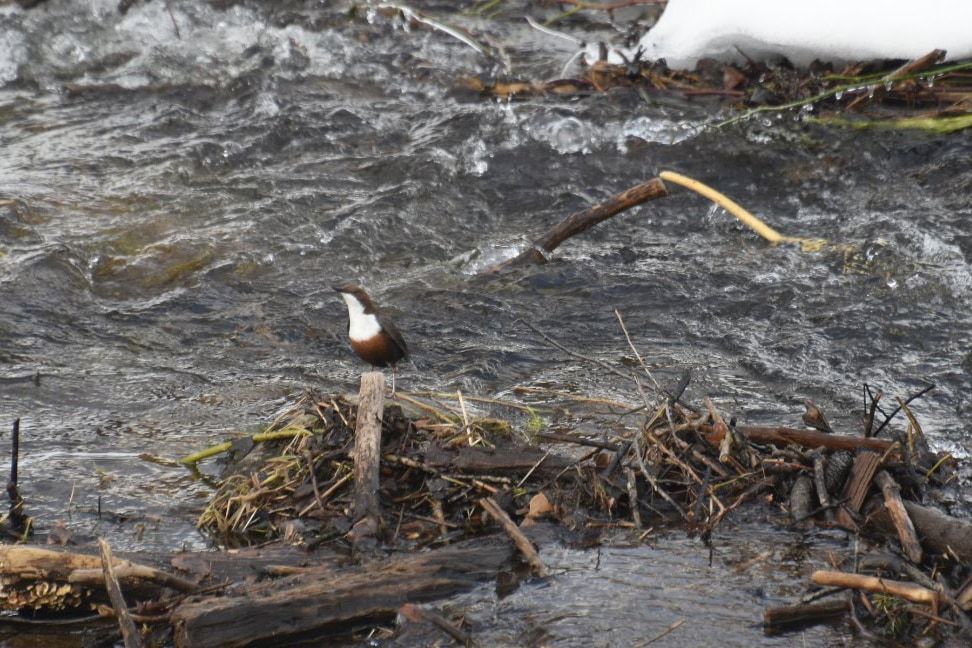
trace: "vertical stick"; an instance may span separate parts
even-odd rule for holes
[[[820,504],[825,510],[825,516],[828,521],[833,521],[835,515],[831,505],[829,494],[827,490],[825,477],[826,461],[823,453],[819,448],[810,453],[813,460],[814,472],[814,482]]]
[[[19,475],[20,417],[13,422],[11,441],[11,457],[10,478],[6,488],[10,503],[8,518],[10,524],[10,528],[18,533],[26,534],[30,532],[31,519],[24,512],[24,500],[19,491],[18,483]]]
[[[639,507],[639,499],[635,474],[632,468],[625,466],[624,471],[626,479],[627,490],[632,519],[637,529],[643,528]]]
[[[18,417],[13,423],[11,441],[12,445],[11,456],[10,483],[16,488],[18,481],[19,448],[20,438],[20,418]]]
[[[384,400],[384,375],[380,372],[369,372],[362,375],[355,432],[353,519],[362,535],[373,535],[377,528],[380,517],[380,508],[378,495],[381,441],[381,428]],[[364,526],[358,527],[365,519]]]
[[[125,601],[117,578],[114,572],[112,553],[108,544],[102,537],[98,541],[100,549],[103,572],[106,588],[121,631],[125,648],[143,648],[144,644],[138,629],[131,616]]]

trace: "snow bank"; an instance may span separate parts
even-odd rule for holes
[[[708,57],[726,60],[744,59],[740,51],[752,59],[781,54],[799,65],[804,65],[815,59],[834,61],[882,59],[912,59],[936,49],[946,49],[949,59],[972,57],[972,0],[670,0],[657,25],[641,38],[642,59],[664,58],[672,68],[692,68],[700,58]]]

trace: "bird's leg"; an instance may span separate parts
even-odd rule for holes
[[[392,365],[392,374],[391,395],[394,396],[395,394],[395,387],[396,369],[395,365]]]

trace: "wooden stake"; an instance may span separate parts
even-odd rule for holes
[[[352,509],[355,527],[352,533],[355,540],[365,536],[373,536],[378,530],[381,514],[379,501],[381,433],[384,399],[384,375],[380,372],[369,372],[362,375],[355,432],[354,459],[354,489]]]

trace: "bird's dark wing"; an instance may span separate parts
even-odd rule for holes
[[[390,319],[379,314],[378,321],[382,328],[389,336],[401,353],[401,358],[407,360],[409,357],[409,351],[403,337],[395,325]]]

